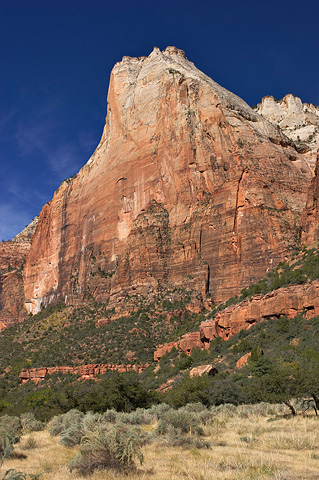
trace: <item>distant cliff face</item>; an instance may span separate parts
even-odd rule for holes
[[[308,164],[281,131],[255,112],[241,99],[224,89],[201,72],[176,47],[169,47],[164,51],[155,48],[149,57],[133,58],[125,57],[112,70],[108,98],[108,112],[101,141],[92,157],[73,180],[63,182],[51,201],[43,207],[24,271],[24,285],[27,310],[35,313],[44,305],[59,300],[77,304],[89,295],[99,301],[121,302],[128,295],[140,293],[147,294],[162,287],[185,286],[211,296],[216,303],[237,294],[243,287],[262,277],[268,269],[284,259],[300,236],[301,219],[312,174]]]
[[[22,273],[26,258],[29,252],[31,244],[31,238],[37,224],[38,218],[37,216],[26,228],[11,241],[4,241],[0,243],[0,331],[10,325],[22,319],[25,315],[24,298],[23,277]]]
[[[317,151],[319,147],[319,108],[313,104],[302,103],[301,99],[291,94],[287,94],[282,100],[277,101],[271,96],[267,96],[263,98],[261,103],[257,105],[255,111],[263,116],[271,122],[293,141],[295,142],[298,151],[303,154],[304,158],[308,161],[310,165],[313,169],[316,161]]]
[[[313,245],[317,243],[319,239],[319,149],[318,147],[317,159],[314,172],[314,176],[312,180],[311,185],[309,189],[306,207],[302,219],[302,243],[306,245]]]
[[[189,355],[195,348],[206,349],[210,347],[211,342],[218,338],[226,340],[243,330],[248,330],[257,323],[271,319],[277,319],[284,316],[288,318],[294,318],[299,314],[304,313],[307,319],[311,319],[319,314],[319,282],[316,280],[311,283],[300,285],[293,285],[270,292],[264,295],[260,294],[244,300],[239,303],[228,307],[216,314],[215,318],[202,322],[198,331],[184,334],[181,339],[158,346],[154,353],[154,360],[159,361],[161,357],[174,348]]]

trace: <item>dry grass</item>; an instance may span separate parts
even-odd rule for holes
[[[214,418],[213,422],[205,427],[206,439],[212,443],[212,448],[208,450],[173,448],[155,442],[143,448],[145,459],[143,466],[135,473],[129,476],[129,480],[175,480],[179,479],[200,480],[260,480],[264,479],[291,480],[301,479],[306,480],[319,479],[319,418],[312,417],[282,418],[269,422],[268,418],[256,415],[244,418],[239,415],[229,417],[221,414]],[[68,471],[67,463],[75,457],[78,447],[68,448],[60,445],[58,437],[51,437],[47,431],[31,433],[33,448],[27,448],[29,435],[24,436],[14,452],[26,455],[26,458],[8,458],[0,469],[0,479],[9,467],[27,473],[47,472],[40,477],[44,480],[78,480],[82,478]],[[115,480],[123,477],[115,472],[102,471],[85,478],[89,480]],[[151,430],[149,424],[146,429]]]

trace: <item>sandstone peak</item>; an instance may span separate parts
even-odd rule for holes
[[[312,169],[314,168],[318,147],[319,149],[319,107],[313,104],[303,103],[300,98],[292,94],[287,94],[283,99],[277,100],[272,96],[267,96],[262,99],[262,102],[257,105],[256,111],[271,122],[296,144],[297,150],[304,155]]]
[[[68,304],[80,304],[88,296],[117,308],[130,295],[149,295],[163,289],[182,287],[193,290],[203,298],[209,295],[216,303],[239,293],[242,288],[264,276],[267,270],[282,260],[299,237],[301,219],[312,174],[302,156],[297,153],[286,136],[264,117],[255,112],[239,97],[223,88],[198,69],[175,47],[169,47],[162,51],[156,49],[147,57],[125,58],[113,67],[109,84],[107,117],[101,141],[90,160],[71,181],[63,182],[51,201],[43,207],[24,269],[24,291],[28,312],[36,313],[44,305],[63,300]]]
[[[174,46],[169,46],[161,53],[171,55],[179,55],[183,57],[184,58],[186,58],[185,53],[183,50],[178,48]]]
[[[30,223],[30,224],[26,226],[23,230],[12,239],[12,243],[13,242],[30,241],[33,234],[36,228],[39,218],[38,214]]]

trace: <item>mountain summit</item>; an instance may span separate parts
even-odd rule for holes
[[[43,207],[32,241],[23,276],[25,303],[28,312],[36,313],[42,307],[61,300],[71,304],[81,304],[88,297],[119,306],[129,295],[150,295],[164,288],[184,287],[197,291],[202,297],[209,296],[217,303],[239,293],[241,289],[264,276],[267,271],[284,259],[300,240],[301,220],[312,175],[312,168],[295,147],[293,142],[269,121],[249,107],[244,101],[219,85],[200,71],[175,47],[168,47],[162,52],[156,47],[149,56],[136,58],[124,57],[111,71],[106,121],[101,140],[95,152],[75,178],[64,181],[50,202]]]

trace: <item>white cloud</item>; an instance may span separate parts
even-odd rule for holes
[[[40,202],[45,203],[48,201],[43,193],[37,190],[27,188],[25,184],[22,189],[21,183],[17,183],[11,180],[6,183],[6,191],[11,194],[17,199],[23,201],[22,205],[25,204],[29,204],[30,206],[37,207]],[[31,173],[30,175],[32,175],[32,171]]]
[[[90,136],[81,135],[75,143],[65,142],[56,143],[60,127],[55,118],[55,108],[58,103],[51,102],[40,107],[26,118],[18,124],[16,134],[19,152],[23,156],[30,157],[34,154],[43,158],[43,172],[48,168],[53,175],[48,172],[48,183],[52,183],[53,178],[58,182],[71,175],[76,174],[83,164],[83,156],[78,154],[84,149],[88,148],[91,143]],[[79,160],[80,156],[82,160]]]
[[[19,152],[23,155],[28,155],[35,151],[42,153],[45,157],[49,152],[49,145],[55,126],[51,120],[43,118],[39,118],[31,121],[27,121],[24,123],[21,122],[18,124],[16,137],[17,137]]]
[[[6,204],[0,203],[0,216],[1,220],[0,225],[0,241],[12,239],[16,235],[25,227],[27,222],[32,220],[32,216],[28,210],[24,208],[21,208],[21,205],[17,206],[10,204]]]
[[[48,155],[48,160],[51,170],[59,176],[59,178],[63,179],[69,176],[76,174],[82,165],[79,161],[79,156],[75,147],[71,144],[64,144]]]

